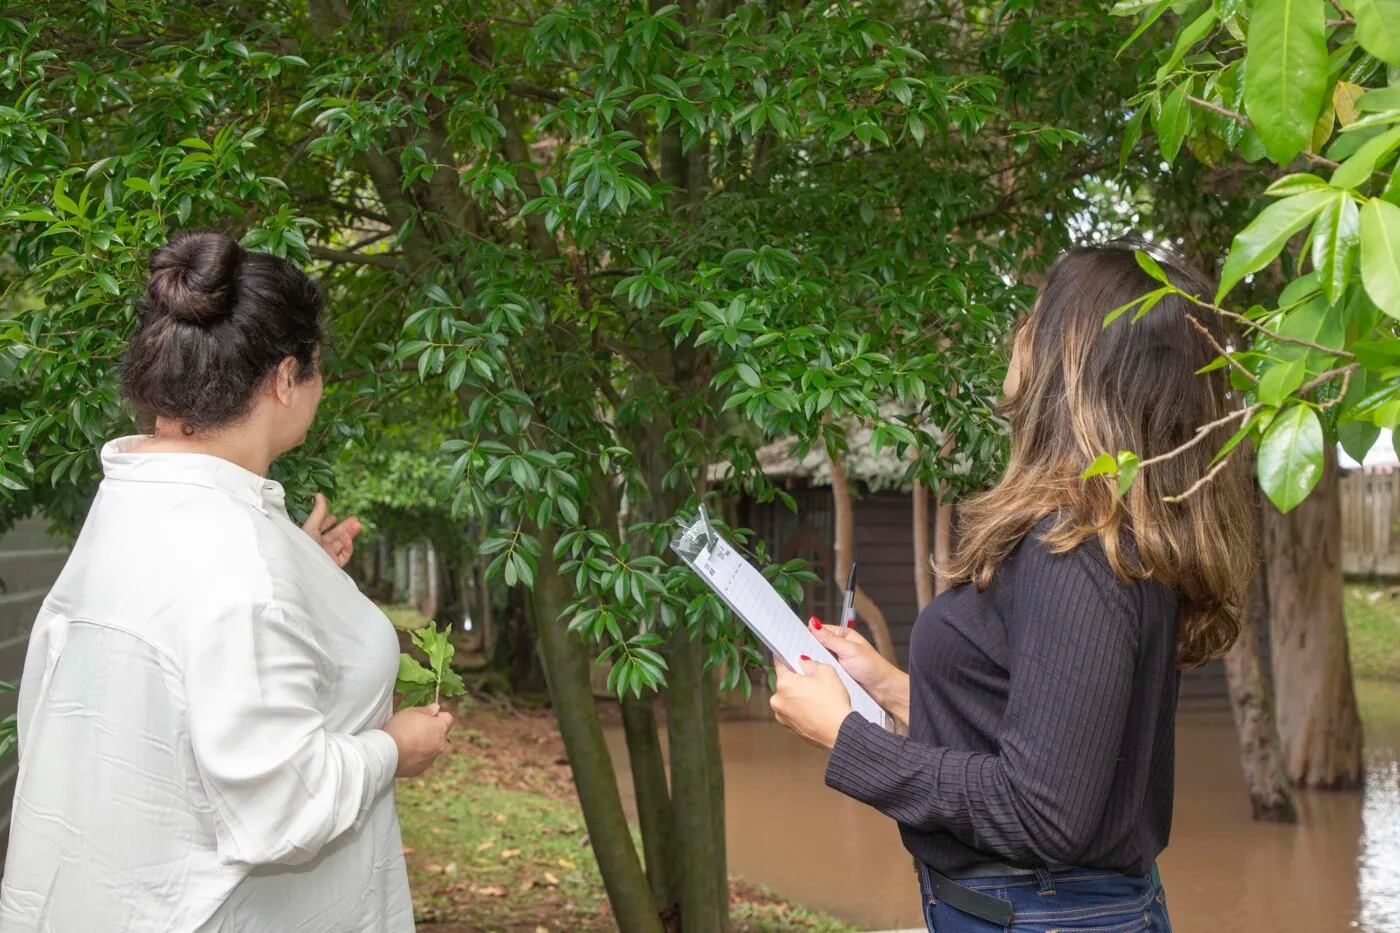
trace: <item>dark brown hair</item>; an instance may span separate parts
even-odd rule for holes
[[[142,429],[149,430],[158,416],[178,421],[186,433],[220,427],[238,420],[250,410],[256,392],[282,360],[293,356],[299,365],[298,376],[303,379],[313,375],[322,338],[320,319],[322,300],[317,286],[294,264],[273,255],[245,250],[228,236],[212,229],[181,231],[153,253],[140,322],[126,352],[122,381],[124,395],[136,410]]]
[[[1137,264],[1131,244],[1072,250],[1052,267],[1036,306],[1018,336],[1025,361],[1019,388],[1003,407],[1011,422],[1011,452],[1006,472],[997,487],[961,507],[962,541],[948,573],[952,579],[986,588],[998,566],[1043,517],[1057,516],[1045,542],[1056,552],[1065,552],[1096,535],[1115,574],[1123,580],[1154,578],[1179,593],[1178,662],[1191,667],[1225,654],[1243,626],[1246,591],[1254,560],[1253,490],[1246,456],[1235,456],[1217,475],[1186,498],[1170,502],[1209,472],[1214,454],[1237,425],[1224,426],[1179,455],[1143,468],[1126,496],[1118,497],[1116,477],[1080,477],[1099,454],[1129,449],[1145,460],[1174,450],[1239,405],[1224,368],[1199,373],[1233,338],[1215,315],[1180,296],[1168,295],[1136,322],[1132,310],[1103,326],[1109,312],[1159,287]],[[1214,289],[1183,262],[1153,246],[1149,249],[1175,286],[1192,295],[1209,296]]]

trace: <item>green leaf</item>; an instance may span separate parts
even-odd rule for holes
[[[1144,250],[1135,250],[1135,258],[1140,268],[1156,281],[1165,285],[1170,284],[1166,274],[1156,260]]]
[[[1360,210],[1360,254],[1362,279],[1366,292],[1379,309],[1393,318],[1400,318],[1400,208],[1390,203],[1373,198]]]
[[[1097,457],[1081,475],[1080,479],[1087,479],[1097,475],[1116,474],[1118,467],[1116,458],[1113,454],[1105,452]]]
[[[1117,494],[1120,498],[1127,494],[1141,466],[1140,459],[1136,454],[1128,451],[1120,451],[1117,458],[1118,474]]]
[[[1329,303],[1336,304],[1342,297],[1353,270],[1359,233],[1359,210],[1353,198],[1347,192],[1339,192],[1318,216],[1313,228],[1312,259],[1322,291]]]
[[[1305,357],[1300,356],[1292,360],[1274,365],[1267,370],[1261,378],[1258,387],[1258,399],[1265,404],[1276,407],[1280,406],[1287,397],[1300,386],[1306,373]]]
[[[1169,162],[1174,161],[1189,127],[1190,113],[1184,88],[1179,88],[1163,102],[1155,127],[1162,157]]]
[[[1400,0],[1348,0],[1345,4],[1356,20],[1355,38],[1368,53],[1389,64],[1400,66]]]
[[[1235,236],[1221,275],[1221,281],[1216,297],[1217,304],[1244,277],[1265,267],[1278,255],[1290,237],[1309,224],[1313,219],[1335,196],[1335,192],[1323,189],[1310,191],[1283,199],[1271,205],[1259,214],[1245,229]]]
[[[180,140],[179,146],[187,148],[193,148],[206,151],[212,150],[212,147],[206,142],[200,139],[194,137],[191,137]]]
[[[1265,493],[1281,513],[1290,511],[1305,499],[1321,478],[1323,468],[1324,440],[1321,422],[1313,409],[1303,404],[1295,404],[1277,415],[1266,431],[1258,454],[1258,478]]]
[[[435,683],[436,677],[432,671],[424,667],[409,655],[401,652],[397,677],[398,682],[409,684],[418,684]]]
[[[736,367],[736,371],[740,378],[748,385],[752,387],[758,387],[761,381],[757,371],[750,364],[740,362]]]
[[[1250,13],[1245,68],[1245,109],[1270,158],[1282,166],[1288,163],[1308,144],[1323,105],[1328,72],[1323,3],[1318,0],[1257,0]]]
[[[1137,27],[1133,32],[1118,49],[1116,55],[1120,55],[1171,7],[1173,0],[1157,0],[1157,2],[1144,17]],[[1117,15],[1128,15],[1123,12]]]
[[[1338,188],[1355,188],[1369,180],[1378,163],[1388,157],[1400,144],[1400,127],[1396,127],[1368,140],[1338,168],[1334,172],[1331,178],[1331,184]]]
[[[1380,436],[1381,428],[1375,424],[1356,421],[1339,425],[1337,431],[1339,442],[1348,455],[1358,462],[1362,462]]]

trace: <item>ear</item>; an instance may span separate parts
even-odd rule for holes
[[[278,365],[271,376],[271,387],[272,393],[278,402],[286,407],[291,407],[294,397],[294,391],[298,383],[299,364],[295,357],[287,356]]]

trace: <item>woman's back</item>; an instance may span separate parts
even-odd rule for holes
[[[22,682],[20,720],[21,757],[0,930],[411,930],[412,922],[390,785],[396,759],[391,739],[376,730],[389,717],[398,647],[392,628],[321,549],[286,517],[279,486],[222,459],[188,454],[133,453],[139,439],[126,439],[104,449],[105,480],[67,565],[37,620]]]

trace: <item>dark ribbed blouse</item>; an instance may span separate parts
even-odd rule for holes
[[[885,731],[854,714],[843,723],[826,772],[827,785],[881,810],[899,823],[904,844],[915,857],[938,871],[953,872],[976,863],[996,861],[1028,867],[1091,867],[1145,876],[1167,843],[1172,816],[1175,716],[1179,677],[1175,662],[1177,596],[1155,580],[1125,584],[1116,578],[1095,538],[1065,554],[1050,554],[1039,538],[1049,521],[1042,522],[1000,566],[986,592],[967,585],[944,592],[919,614],[910,645],[910,724],[907,738]]]

